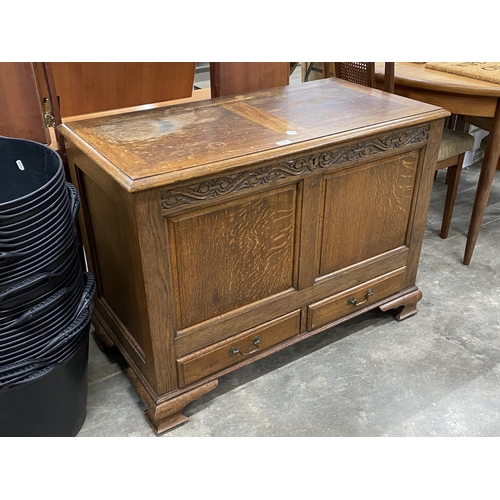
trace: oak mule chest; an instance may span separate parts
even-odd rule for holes
[[[186,405],[217,386],[217,378],[370,309],[394,310],[398,320],[415,313],[421,293],[415,284],[436,159],[446,112],[440,108],[332,78],[236,96],[71,121],[59,126],[66,140],[72,180],[82,197],[80,224],[90,270],[98,281],[93,320],[97,335],[107,346],[116,345],[129,365],[129,376],[147,408],[146,416],[158,434],[187,420],[182,411]]]

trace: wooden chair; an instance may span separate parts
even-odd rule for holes
[[[66,175],[68,175],[64,142],[62,137],[57,131],[56,127],[61,123],[61,119],[57,96],[53,83],[51,63],[17,62],[0,63],[0,93],[4,98],[4,104],[0,109],[0,136],[14,137],[29,140],[47,145],[58,152],[62,159],[65,169]]]
[[[463,118],[464,122],[477,127],[483,130],[490,132],[492,125],[493,119],[488,117],[464,116]],[[481,147],[485,150],[488,137],[487,135],[481,142]],[[497,170],[500,170],[500,158],[497,165]]]
[[[210,85],[212,98],[233,95],[276,87],[289,85],[290,67],[290,62],[210,62]]]
[[[474,146],[474,138],[468,133],[450,128],[444,128],[435,170],[447,168],[445,183],[448,185],[440,234],[441,238],[445,239],[448,235],[465,154]],[[394,93],[394,63],[385,63],[385,70],[382,86],[375,74],[375,62],[337,62],[333,64],[335,77],[374,88],[380,88],[388,92]]]

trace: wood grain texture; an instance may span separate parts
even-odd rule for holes
[[[0,135],[31,140],[46,144],[50,144],[50,136],[44,122],[43,102],[34,65],[30,62],[0,62],[0,94],[2,98],[2,104],[0,108]]]
[[[290,66],[290,62],[214,62],[210,64],[210,80],[211,94],[212,98],[244,93],[276,87],[284,86],[289,84]]]
[[[303,306],[331,296],[404,266],[408,260],[409,251],[406,247],[395,250],[341,270],[320,278],[311,286],[300,291],[291,290],[227,313],[197,325],[178,331],[175,340],[175,350],[179,356],[198,350],[251,328],[256,325],[273,319]]]
[[[325,190],[323,210],[323,226],[320,231],[323,236],[318,266],[318,276],[332,272],[401,246],[405,244],[419,152],[411,152],[350,170],[341,171],[325,178]]]
[[[123,205],[115,203],[103,190],[88,177],[83,174],[81,188],[86,200],[89,213],[89,217],[92,222],[92,234],[94,251],[99,257],[97,267],[94,271],[99,283],[99,293],[114,312],[143,351],[142,337],[139,305],[136,299],[137,291],[134,280],[135,276],[131,269],[136,265],[128,229],[131,223],[127,219],[127,213]],[[101,213],[106,213],[107,217],[101,217]]]
[[[296,212],[296,185],[263,193],[206,209],[175,217],[170,220],[172,245],[171,251],[176,257],[176,282],[179,328],[184,328],[281,292],[292,287],[294,280],[293,272],[294,268]]]
[[[154,187],[239,167],[276,158],[309,148],[365,137],[367,128],[372,127],[380,133],[407,125],[425,122],[433,112],[436,118],[448,115],[441,109],[375,90],[358,86],[341,80],[325,79],[302,85],[282,87],[243,95],[118,115],[110,117],[63,123],[60,130],[70,141],[84,143],[88,152],[99,151],[94,160],[113,177],[124,177],[123,184],[131,183],[130,190]],[[232,112],[223,106],[242,102],[257,109],[260,115],[267,112],[270,121],[284,121],[301,128],[293,135],[280,132]]]
[[[64,117],[169,100],[189,97],[193,90],[195,63],[166,62],[53,62],[52,67],[56,89],[60,99],[61,116]]]
[[[424,63],[398,62],[395,65],[395,85],[402,85],[434,91],[442,91],[456,94],[500,97],[500,85],[490,82],[467,77],[427,68]],[[375,73],[376,79],[381,79],[385,71],[384,63],[378,62],[375,66]]]
[[[316,303],[311,304],[308,308],[308,317],[307,327],[309,331],[325,325],[337,319],[347,315],[358,307],[368,307],[391,295],[400,291],[403,287],[405,269],[403,268],[366,282],[360,286],[352,288]],[[352,298],[357,302],[355,304],[351,303]],[[368,290],[371,294],[367,295]]]
[[[229,341],[225,341],[189,355],[178,359],[180,387],[182,387],[242,361],[255,354],[261,352],[278,343],[299,333],[300,329],[300,310],[299,310],[258,326],[239,335],[233,336]],[[237,352],[232,352],[231,349],[237,349]]]

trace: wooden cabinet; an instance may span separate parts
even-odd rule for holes
[[[443,109],[338,80],[329,79],[201,102],[70,122],[59,127],[66,138],[72,178],[82,197],[81,226],[90,268],[98,281],[93,323],[103,343],[117,346],[129,364],[129,376],[147,407],[146,417],[158,433],[188,420],[181,413],[186,405],[217,386],[218,377],[373,308],[394,309],[399,319],[414,314],[421,294],[415,283],[438,146],[446,113]]]

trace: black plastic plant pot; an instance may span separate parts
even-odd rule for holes
[[[53,366],[50,366],[31,375],[31,379],[25,380],[18,384],[0,389],[0,437],[73,437],[77,435],[85,421],[87,406],[88,372],[88,329],[84,340],[73,354],[67,359]]]
[[[0,290],[10,287],[17,281],[25,279],[33,274],[43,271],[51,271],[56,268],[69,256],[77,242],[76,237],[76,228],[73,228],[65,235],[63,240],[53,242],[47,247],[43,253],[34,255],[26,258],[21,262],[0,263]]]
[[[21,317],[28,311],[38,304],[42,303],[61,290],[70,287],[78,278],[82,272],[81,266],[76,261],[74,266],[72,266],[71,271],[64,279],[56,282],[46,284],[45,287],[39,287],[38,292],[43,291],[43,293],[36,293],[36,290],[27,295],[22,295],[16,298],[15,307],[0,309],[0,329],[2,325],[9,324],[17,318]],[[50,285],[50,289],[46,287]]]
[[[11,248],[23,249],[44,238],[53,232],[55,228],[62,223],[69,225],[73,223],[73,220],[71,219],[69,210],[65,210],[64,212],[51,214],[51,216],[43,223],[36,223],[33,228],[27,231],[22,231],[15,235],[2,235],[0,231],[0,248],[7,250]]]
[[[84,288],[84,280],[80,279],[71,286],[60,290],[32,308],[10,323],[1,325],[0,332],[0,364],[7,362],[7,357],[21,353],[23,347],[30,348],[35,347],[35,341],[45,341],[55,335],[70,322],[79,314],[79,306]]]
[[[55,272],[36,275],[29,278],[21,282],[16,286],[0,292],[0,323],[4,323],[5,319],[21,315],[31,307],[54,293],[59,289],[69,285],[83,270],[81,260],[76,248],[70,257]]]
[[[86,325],[82,325],[82,332],[69,343],[59,350],[53,355],[41,358],[30,359],[9,365],[10,371],[3,369],[0,375],[0,390],[5,387],[13,387],[43,374],[48,367],[52,368],[57,364],[63,362],[74,354],[85,340],[88,333],[88,329]]]
[[[9,351],[2,355],[0,362],[0,366],[4,367],[13,363],[17,363],[42,356],[44,351],[54,342],[63,331],[76,320],[76,315],[67,310],[65,317],[61,317],[53,324],[46,326],[44,330],[32,330],[30,334],[25,337],[22,335],[4,345],[0,349],[2,352]]]
[[[32,278],[38,280],[38,278],[49,275],[58,271],[64,263],[74,255],[75,249],[77,249],[79,245],[78,241],[73,241],[73,243],[66,248],[62,249],[60,254],[55,257],[42,259],[36,264],[38,265],[31,266],[27,269],[19,267],[19,272],[11,276],[7,277],[0,275],[0,292],[9,290],[13,287],[21,284]]]
[[[0,218],[0,237],[5,238],[13,238],[23,236],[43,225],[55,215],[59,215],[61,208],[70,206],[73,212],[77,212],[80,201],[75,188],[69,183],[65,183],[65,189],[63,185],[56,198],[40,200],[36,210],[30,210],[22,214],[14,220],[10,217],[6,217]]]
[[[87,282],[83,291],[78,288],[76,297],[70,297],[69,303],[60,305],[54,312],[52,321],[51,317],[39,318],[28,326],[22,326],[11,330],[7,329],[0,334],[0,367],[35,357],[39,357],[48,354],[48,349],[53,350],[55,344],[63,342],[76,333],[83,319],[82,315],[88,314],[90,318],[91,305],[95,291],[95,282],[91,273],[86,273]]]
[[[38,239],[43,238],[62,223],[76,225],[76,218],[80,204],[80,199],[77,194],[76,197],[68,199],[67,193],[63,197],[56,205],[50,207],[50,210],[45,214],[38,215],[26,220],[27,224],[24,226],[17,224],[18,229],[5,231],[0,229],[0,246],[12,247],[16,245],[21,246],[29,245]]]
[[[14,138],[0,137],[0,170],[7,181],[0,184],[0,215],[28,206],[36,200],[44,198],[54,185],[61,181],[64,177],[63,165],[60,156],[52,149],[37,142]]]
[[[90,312],[84,309],[75,320],[65,325],[66,327],[60,329],[57,335],[43,346],[36,354],[11,362],[0,365],[0,388],[22,380],[28,375],[33,372],[50,365],[64,360],[72,354],[78,347],[83,334],[88,331],[91,319]]]
[[[49,232],[42,237],[38,237],[29,242],[13,244],[7,243],[0,241],[0,269],[6,269],[10,265],[12,269],[16,264],[20,265],[25,262],[29,262],[30,259],[34,259],[45,254],[47,249],[52,248],[64,241],[70,233],[74,239],[76,236],[76,228],[71,219],[61,217]]]
[[[0,228],[3,229],[5,228],[10,229],[17,226],[14,225],[24,225],[28,219],[36,215],[43,216],[54,207],[54,205],[61,201],[61,197],[64,193],[64,179],[60,179],[54,186],[42,196],[33,199],[28,203],[21,205],[14,209],[0,210]]]

